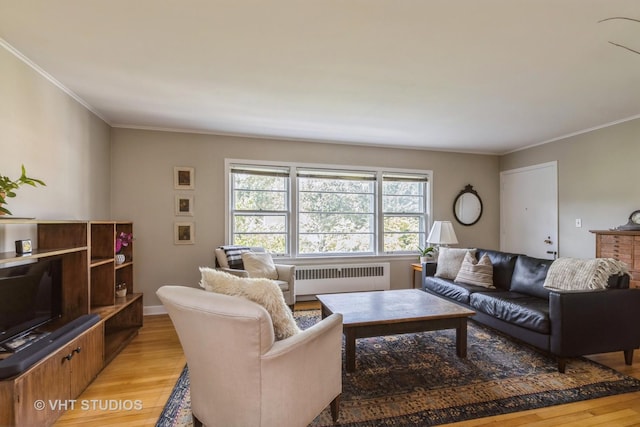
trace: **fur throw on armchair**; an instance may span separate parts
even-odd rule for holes
[[[206,290],[227,295],[243,297],[263,306],[271,317],[276,340],[281,340],[297,334],[300,330],[297,325],[290,310],[285,301],[281,290],[274,281],[262,278],[244,278],[235,276],[231,274],[206,267],[200,267],[201,277],[200,286]]]

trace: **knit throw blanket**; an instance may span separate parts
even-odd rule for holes
[[[628,272],[627,265],[623,262],[610,258],[583,259],[567,258],[559,258],[552,263],[547,274],[544,287],[553,290],[568,291],[606,289],[610,275],[622,275]]]

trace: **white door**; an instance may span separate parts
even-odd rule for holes
[[[558,255],[558,219],[557,162],[552,162],[501,172],[500,177],[500,203],[501,211],[500,228],[501,236],[500,243],[502,251],[523,254],[538,258],[553,259]]]

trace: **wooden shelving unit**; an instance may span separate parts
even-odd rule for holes
[[[63,348],[54,352],[15,377],[0,381],[0,425],[50,425],[61,415],[62,411],[36,411],[29,399],[75,399],[95,377],[137,334],[143,322],[142,294],[134,292],[134,256],[133,243],[125,248],[126,263],[115,265],[115,235],[119,232],[133,233],[133,224],[129,222],[107,221],[48,221],[0,219],[0,227],[10,227],[14,225],[34,226],[36,235],[36,249],[31,254],[19,255],[12,251],[0,254],[0,265],[52,257],[62,258],[63,286],[62,317],[51,328],[60,327],[83,315],[96,313],[100,318],[99,323],[70,342]],[[69,363],[60,365],[59,358],[68,354],[77,348],[82,348],[73,359],[73,368]],[[126,282],[127,296],[117,297],[115,291],[116,283]],[[33,393],[27,393],[33,383]]]
[[[142,326],[143,308],[142,301],[143,303],[142,294],[129,294],[125,297],[117,298],[114,306],[110,307],[102,307],[91,311],[100,315],[104,322],[105,326],[104,335],[104,348],[105,366],[138,334],[138,329]]]
[[[91,241],[90,254],[91,262],[90,266],[91,288],[91,313],[98,314],[104,321],[104,356],[106,365],[137,335],[139,329],[142,325],[143,312],[142,303],[142,294],[134,294],[134,276],[133,272],[134,262],[133,242],[121,251],[125,256],[125,263],[117,264],[115,260],[115,238],[120,232],[133,233],[133,222],[95,221],[89,222]],[[115,291],[116,284],[126,283],[127,293],[126,297],[117,297]]]

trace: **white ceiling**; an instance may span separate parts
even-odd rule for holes
[[[597,21],[611,17],[640,18],[640,0],[128,0],[0,0],[0,38],[60,83],[113,126],[164,129],[277,138],[488,153],[503,153],[640,116],[640,55],[614,45],[610,41],[640,51],[640,22],[625,20]]]

